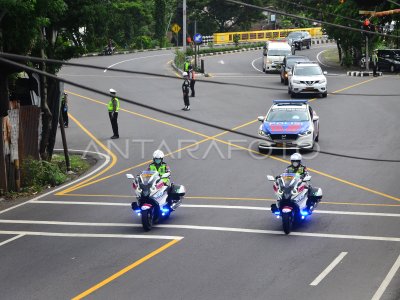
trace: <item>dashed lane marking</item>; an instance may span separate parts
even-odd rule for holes
[[[332,271],[342,260],[347,254],[349,252],[341,252],[338,257],[337,256],[333,262],[318,276],[317,277],[314,281],[309,284],[312,286],[316,286]]]

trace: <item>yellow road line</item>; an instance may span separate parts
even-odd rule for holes
[[[197,135],[201,136],[205,138],[209,138],[209,136],[189,129],[175,124],[164,121],[145,115],[128,110],[121,108],[120,111],[123,111],[133,115],[137,116],[159,123],[166,125]],[[91,98],[75,93],[68,91],[69,94],[88,100],[102,105],[107,106],[107,104],[95,99]]]
[[[71,114],[69,114],[69,116],[84,132],[102,148],[111,156],[112,160],[110,164],[104,169],[98,173],[77,184],[65,189],[55,195],[62,195],[74,190],[81,185],[82,185],[98,177],[106,172],[110,169],[117,163],[118,159],[116,155],[101,142],[87,129]]]
[[[154,251],[142,258],[136,261],[132,264],[124,268],[111,276],[107,278],[80,294],[73,298],[71,299],[74,300],[79,300],[91,294],[95,291],[101,288],[117,278],[123,275],[129,271],[140,265],[148,260],[153,257],[180,241],[180,240],[175,239]]]
[[[69,191],[70,192],[99,182],[115,176],[120,175],[128,171],[150,164],[153,160],[149,160],[144,162],[117,172],[90,182],[85,183],[80,185],[76,187],[72,187]],[[229,132],[230,131],[225,131],[223,132],[218,134],[207,138],[197,142],[178,149],[172,152],[165,154],[165,157],[167,157],[192,147],[198,145],[215,138],[219,136],[223,135]],[[242,125],[240,125],[232,129],[232,130],[236,130],[240,128],[248,125],[252,123],[257,122],[257,120],[253,120],[251,121],[246,123]]]
[[[333,92],[330,94],[335,94],[341,92],[345,90],[347,90],[360,85],[367,83],[374,80],[378,79],[379,77],[375,78],[374,78],[367,80],[361,82],[347,87]]]
[[[131,114],[135,115],[157,122],[199,135],[206,138],[206,139],[173,152],[167,155],[171,155],[174,153],[179,152],[197,144],[202,143],[211,139],[233,147],[261,155],[287,164],[289,161],[276,157],[266,155],[252,149],[244,147],[216,138],[229,132],[226,131],[214,136],[208,136],[168,122],[163,121],[144,115],[123,109],[120,109]],[[396,197],[371,189],[334,176],[328,174],[314,169],[309,168],[309,170],[320,175],[324,176],[360,189],[395,201],[400,201],[400,198]],[[145,164],[150,163],[150,161],[137,165],[132,167],[111,175],[99,179],[91,183],[85,184],[80,184],[78,188],[90,185],[103,180],[123,173],[127,171],[144,165]],[[332,94],[358,86],[366,83],[376,79],[377,78],[373,78],[350,86],[334,92]],[[106,104],[100,101],[74,93],[70,92],[72,94],[82,98],[87,99],[94,102],[106,105]],[[234,128],[233,130],[240,128],[253,123],[258,120],[255,120],[239,126]]]
[[[250,201],[275,201],[275,199],[269,198],[250,198],[232,197],[210,196],[185,196],[184,199],[202,200],[215,200]],[[320,204],[333,205],[337,205],[360,206],[364,206],[385,207],[400,207],[400,204],[394,204],[372,203],[346,202],[331,202],[321,201]],[[69,194],[65,195],[59,195],[61,196],[70,197],[68,196],[75,197],[94,197],[117,198],[134,198],[134,195],[126,195],[104,194]]]
[[[311,168],[308,168],[308,170],[315,173],[320,175],[349,185],[362,190],[381,196],[395,201],[400,201],[400,198],[396,197],[365,187],[361,185],[357,184],[351,182],[334,176]],[[252,149],[241,146],[215,138],[216,141],[247,151],[276,160],[282,162],[289,164],[290,162],[286,160],[272,156],[266,155]]]

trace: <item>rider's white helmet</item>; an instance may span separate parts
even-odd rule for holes
[[[301,163],[302,158],[301,154],[297,153],[293,153],[295,154],[292,154],[290,158],[291,162],[294,167],[298,167]]]
[[[187,72],[183,72],[182,75],[183,77],[188,76],[188,73]]]
[[[163,159],[164,157],[164,153],[160,150],[156,150],[153,154],[153,159]]]
[[[109,92],[112,94],[116,94],[117,93],[116,90],[115,90],[111,88],[110,90],[109,88]]]

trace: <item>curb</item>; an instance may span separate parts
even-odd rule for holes
[[[373,72],[371,71],[348,71],[347,74],[349,76],[364,77],[373,76]],[[377,76],[382,76],[382,72],[377,72]]]

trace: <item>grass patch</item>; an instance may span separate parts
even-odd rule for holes
[[[24,160],[21,167],[21,192],[9,192],[5,194],[6,200],[11,200],[23,197],[31,196],[41,192],[45,189],[60,185],[66,182],[74,179],[85,172],[90,168],[91,164],[88,160],[84,159],[79,155],[70,155],[71,174],[67,174],[64,155],[54,154],[51,162],[35,160],[29,158]]]
[[[328,65],[335,67],[340,67],[340,64],[338,52],[337,48],[333,48],[325,51],[321,54],[322,61]]]

